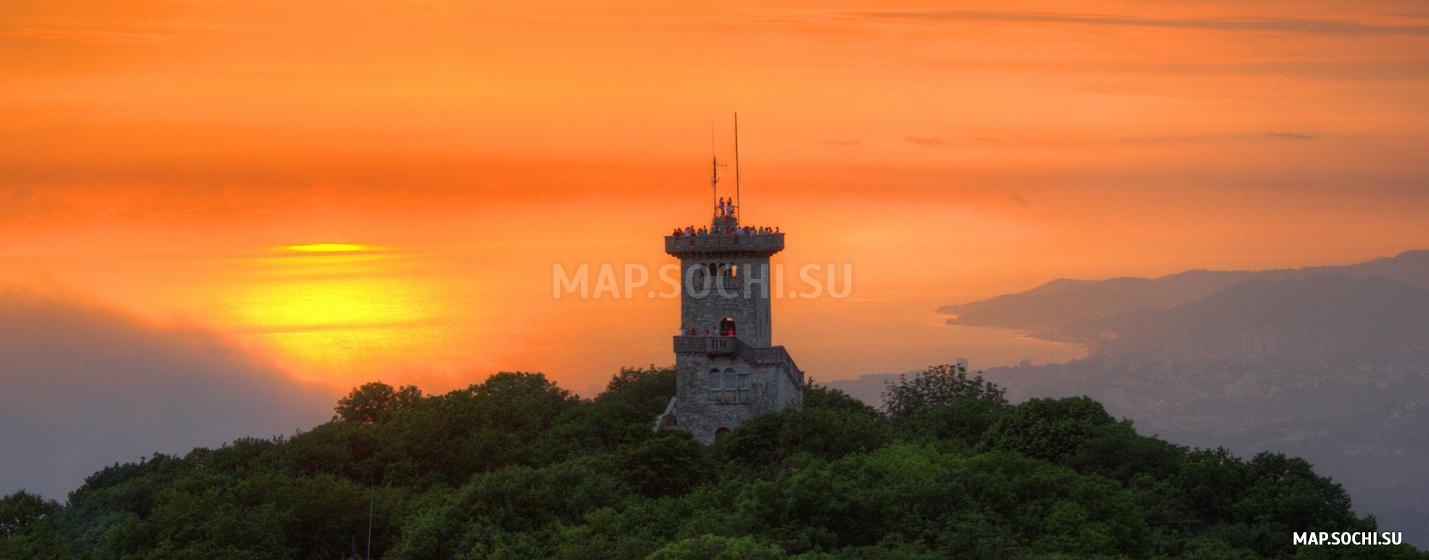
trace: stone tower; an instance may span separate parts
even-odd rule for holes
[[[771,346],[771,280],[770,257],[784,248],[784,235],[767,228],[740,226],[737,203],[717,203],[709,229],[687,228],[665,238],[665,252],[680,259],[681,281],[681,332],[672,340],[676,359],[677,394],[657,421],[657,429],[683,429],[705,444],[712,443],[716,437],[754,416],[802,405],[803,374],[782,346]]]

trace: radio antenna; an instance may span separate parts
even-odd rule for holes
[[[712,117],[710,123],[711,148],[712,164],[712,173],[710,182],[712,191],[711,198],[711,208],[715,208],[715,211],[718,212],[717,191],[717,184],[719,180],[718,173],[718,163],[716,154],[715,139],[715,131]]]
[[[739,155],[738,140],[738,116],[736,111],[734,114],[734,137],[735,157],[736,179],[736,216],[741,208],[740,187]]]

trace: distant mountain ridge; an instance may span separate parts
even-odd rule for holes
[[[1335,363],[1404,363],[1429,355],[1429,290],[1381,277],[1356,277],[1337,274],[1316,274],[1281,279],[1255,278],[1238,283],[1203,298],[1163,311],[1146,311],[1084,321],[1064,327],[1063,332],[1082,338],[1105,332],[1108,337],[1097,342],[1094,353],[1104,358],[1205,359],[1218,356],[1231,362],[1294,361],[1313,360]]]
[[[954,316],[947,322],[962,325],[1003,327],[1030,331],[1044,337],[1091,342],[1088,324],[1094,320],[1150,311],[1165,311],[1206,297],[1237,284],[1251,280],[1271,281],[1330,274],[1359,278],[1378,277],[1429,290],[1429,249],[1403,252],[1396,256],[1347,265],[1259,271],[1225,271],[1193,270],[1155,278],[1126,277],[1103,280],[1082,280],[1058,279],[1028,291],[960,304],[945,305],[937,311]]]

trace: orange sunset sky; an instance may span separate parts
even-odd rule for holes
[[[1027,341],[1010,351],[996,334],[943,327],[936,306],[1030,288],[1053,278],[1164,274],[1191,268],[1265,268],[1354,262],[1429,245],[1429,8],[1422,2],[1179,1],[1157,2],[601,2],[57,1],[8,0],[0,10],[0,291],[38,293],[118,310],[156,328],[206,330],[296,378],[339,390],[376,377],[437,391],[463,386],[497,370],[542,370],[563,385],[587,393],[623,365],[671,364],[669,336],[679,327],[677,300],[552,298],[552,265],[670,263],[660,243],[669,228],[708,219],[710,149],[732,160],[731,112],[739,111],[743,219],[789,232],[782,265],[849,263],[855,271],[850,299],[776,300],[774,335],[817,380],[910,369],[967,354],[979,366],[1075,358],[1073,347]]]

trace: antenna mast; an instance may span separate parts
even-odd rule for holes
[[[738,124],[737,111],[734,114],[734,132],[735,156],[736,178],[736,201],[735,205],[737,213],[741,209],[740,186],[739,160],[738,137]]]
[[[716,156],[712,156],[712,173],[710,182],[712,191],[712,207],[717,207],[718,205],[716,200],[717,194],[717,184],[719,180],[718,173],[718,169],[719,165]]]
[[[715,208],[718,213],[717,193],[718,173],[718,165],[715,144],[715,133],[712,116],[711,118],[710,128],[711,144],[712,165],[711,186],[712,191],[711,200],[711,208]]]

